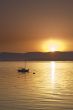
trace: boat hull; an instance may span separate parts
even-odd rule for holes
[[[23,69],[18,69],[18,72],[24,73],[29,72],[29,69],[21,68]]]

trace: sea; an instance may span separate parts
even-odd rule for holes
[[[26,65],[26,68],[29,68],[29,73],[19,73],[18,70],[20,68],[25,67],[25,62],[23,61],[18,61],[14,62],[15,61],[11,62],[0,62],[0,110],[73,110],[73,62],[71,61],[43,61],[28,61]]]

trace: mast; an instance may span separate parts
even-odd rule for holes
[[[25,52],[25,54],[25,68],[26,70],[26,66],[27,56]]]

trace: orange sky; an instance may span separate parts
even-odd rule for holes
[[[1,9],[0,17],[1,15],[0,22],[0,50],[1,52],[4,51],[22,52],[27,51],[51,51],[52,46],[54,46],[56,47],[56,51],[73,51],[73,1],[71,0],[39,0],[32,0],[28,2],[27,0],[23,1],[16,0],[14,3],[14,1],[6,2],[6,0],[2,1],[4,2],[0,1],[0,11]],[[52,43],[50,45],[50,41],[51,39]]]

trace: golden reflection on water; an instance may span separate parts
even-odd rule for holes
[[[54,83],[55,81],[55,62],[53,60],[50,65],[51,65],[51,82]]]
[[[28,95],[30,94],[31,95],[32,93],[37,94],[37,93],[42,94],[51,92],[56,93],[61,93],[69,91],[73,91],[73,86],[72,81],[73,83],[73,76],[72,78],[73,74],[69,71],[71,71],[72,65],[71,63],[59,62],[51,61],[53,62],[43,62],[45,63],[39,62],[30,62],[28,65],[29,68],[30,66],[31,71],[30,73],[24,74],[20,74],[15,71],[17,67],[13,66],[11,66],[13,65],[17,65],[16,64],[16,63],[14,64],[14,63],[10,66],[8,67],[7,72],[8,75],[4,78],[3,76],[3,80],[5,81],[1,81],[4,83],[5,82],[4,86],[8,86],[12,89],[9,89],[9,92],[13,94],[13,91],[17,91],[18,94],[18,90],[20,94],[24,95],[24,93]],[[12,69],[11,71],[11,67],[13,67],[14,69],[14,70]],[[37,74],[33,74],[33,70],[35,73]],[[12,72],[12,74],[9,73]],[[22,66],[22,63],[21,64]],[[6,83],[7,82],[9,83]],[[7,85],[8,84],[10,85]],[[31,92],[32,91],[34,92]]]
[[[71,85],[72,79],[70,75],[72,75],[70,71],[72,70],[70,69],[69,71],[70,65],[68,65],[65,63],[61,63],[53,61],[51,62],[50,63],[50,82],[51,90],[53,90],[53,92],[58,92],[60,93],[69,91],[71,89],[72,91],[73,86]],[[69,90],[69,88],[70,88],[70,89]],[[55,90],[56,90],[57,91],[55,91]]]
[[[10,104],[13,108],[10,110],[12,110],[15,108],[19,108],[18,109],[22,107],[26,110],[27,107],[27,110],[31,108],[29,107],[33,107],[30,109],[34,110],[35,108],[38,109],[45,110],[50,110],[51,107],[51,110],[62,110],[60,109],[64,108],[63,110],[66,108],[68,108],[68,110],[70,110],[70,107],[73,108],[73,72],[73,62],[57,62],[51,61],[53,62],[29,62],[28,67],[30,67],[31,71],[30,73],[24,74],[19,73],[16,71],[16,67],[17,69],[18,65],[20,65],[24,66],[24,64],[23,62],[19,62],[17,66],[17,61],[16,63],[12,62],[5,63],[5,62],[0,64],[3,66],[0,68],[0,70],[2,74],[0,74],[0,101],[2,105],[2,108],[0,110],[2,109],[4,110],[6,109],[5,106],[3,106],[5,104],[8,110]],[[35,73],[37,74],[33,74],[33,70]],[[4,64],[5,66],[7,68],[4,68]],[[48,106],[48,109],[47,108]],[[58,106],[58,109],[57,108]]]
[[[51,86],[53,90],[55,87],[56,75],[56,62],[52,61],[51,63],[50,61],[50,70],[51,74],[50,72],[51,76],[50,78],[51,80]]]

